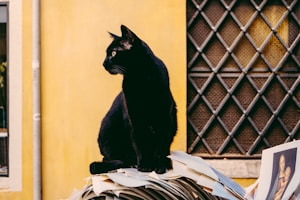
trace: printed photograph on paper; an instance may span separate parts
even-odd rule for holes
[[[262,163],[261,167],[260,180],[258,186],[258,191],[256,199],[277,200],[284,199],[290,199],[297,188],[300,178],[300,145],[300,141],[294,141],[268,149],[263,151],[262,158]]]

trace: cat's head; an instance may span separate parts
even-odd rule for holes
[[[126,74],[126,73],[132,65],[132,61],[137,58],[135,54],[134,56],[134,49],[141,41],[132,31],[125,26],[121,24],[121,29],[122,35],[120,36],[114,35],[116,34],[109,33],[110,35],[113,39],[112,43],[109,45],[106,51],[106,57],[103,63],[103,65],[108,72],[112,74]]]

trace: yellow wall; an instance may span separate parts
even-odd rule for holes
[[[71,0],[43,0],[41,6],[41,40],[42,122],[42,160],[43,200],[48,200],[67,198],[74,188],[82,188],[84,184],[84,178],[89,176],[88,166],[90,162],[101,159],[96,141],[101,120],[109,108],[115,96],[121,88],[121,75],[112,76],[105,71],[102,66],[106,47],[112,41],[106,31],[120,34],[120,24],[125,24],[149,44],[158,57],[162,59],[168,67],[171,81],[171,88],[178,106],[178,116],[179,124],[178,133],[171,148],[186,151],[186,52],[185,0],[91,0],[87,1]],[[32,164],[32,112],[31,41],[32,34],[31,11],[32,4],[31,0],[22,0],[22,30],[23,34],[22,41],[23,94],[22,169],[22,192],[0,192],[0,200],[33,199]]]
[[[101,159],[97,144],[97,138],[100,121],[109,108],[114,98],[121,88],[121,75],[112,76],[103,69],[102,65],[107,45],[112,41],[106,31],[120,34],[120,24],[125,24],[139,36],[146,41],[158,57],[162,59],[168,67],[171,81],[171,88],[178,105],[178,111],[179,125],[178,134],[174,142],[173,149],[186,150],[186,77],[185,4],[185,0],[149,0],[145,1],[135,0],[91,0],[87,1],[71,0],[50,0],[41,2],[41,35],[42,41],[41,46],[42,88],[42,117],[43,199],[48,200],[68,197],[74,188],[81,188],[84,184],[83,179],[89,175],[89,162]]]

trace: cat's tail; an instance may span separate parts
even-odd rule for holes
[[[126,167],[122,160],[113,160],[111,161],[93,162],[90,165],[90,173],[93,174],[99,174],[104,173],[124,167]]]

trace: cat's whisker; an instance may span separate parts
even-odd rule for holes
[[[114,65],[112,69],[113,71],[113,72],[121,74],[124,74],[126,72],[126,68],[122,66],[118,65]]]
[[[124,74],[126,72],[126,68],[122,66],[119,67],[121,68],[119,68],[122,73]]]

